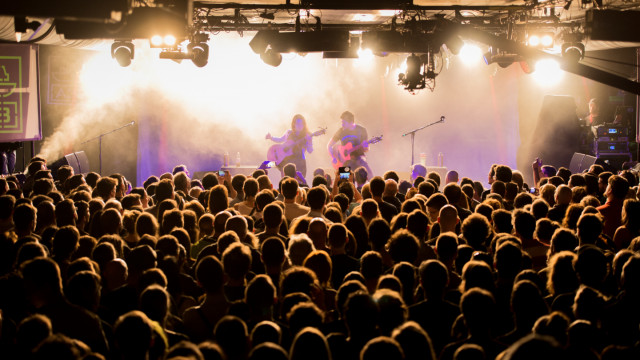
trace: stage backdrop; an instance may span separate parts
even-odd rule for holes
[[[40,112],[39,103],[37,58],[38,56],[37,45],[0,45],[0,142],[10,142],[36,140],[41,139]]]

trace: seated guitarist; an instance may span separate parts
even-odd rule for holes
[[[278,165],[281,172],[282,172],[285,165],[292,163],[296,165],[296,169],[306,178],[306,167],[305,150],[310,154],[313,150],[312,137],[307,125],[306,120],[301,114],[295,114],[291,123],[291,129],[286,131],[281,137],[273,137],[269,132],[266,136],[266,139],[269,139],[277,143],[282,143],[286,142],[290,143],[294,143],[302,139],[306,138],[306,142],[301,142],[301,145],[294,146],[291,150],[292,154],[283,159]]]
[[[333,147],[338,141],[343,146],[350,143],[354,148],[359,145],[363,145],[361,149],[353,151],[350,155],[351,158],[343,163],[342,166],[347,166],[353,169],[363,166],[367,171],[370,177],[372,176],[372,172],[366,160],[365,153],[369,149],[369,145],[367,141],[368,137],[367,130],[362,126],[356,124],[353,113],[346,111],[341,114],[342,126],[330,140],[327,147],[330,155],[334,157]]]

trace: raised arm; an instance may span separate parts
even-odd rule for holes
[[[277,143],[283,143],[288,137],[291,130],[287,130],[281,137],[274,137],[269,133],[264,137],[269,140],[269,139]]]

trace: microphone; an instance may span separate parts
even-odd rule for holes
[[[441,122],[444,122],[445,118],[445,116],[441,116],[440,119]]]

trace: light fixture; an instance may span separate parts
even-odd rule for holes
[[[531,47],[542,48],[549,48],[553,47],[554,43],[554,39],[555,35],[552,33],[532,33],[528,35],[527,41],[527,45]]]
[[[271,66],[276,67],[280,65],[282,61],[282,55],[274,50],[273,49],[269,49],[260,55],[260,57],[264,63]]]
[[[472,65],[476,64],[481,57],[482,56],[482,52],[478,46],[470,44],[464,44],[460,51],[459,55],[458,55],[462,62],[468,65]]]
[[[177,39],[174,35],[170,34],[164,35],[156,34],[150,38],[150,47],[155,48],[175,48],[177,44]]]
[[[405,86],[405,90],[413,91],[417,89],[423,89],[425,86],[425,76],[422,72],[422,68],[424,63],[420,56],[413,54],[406,58],[406,73],[400,73],[398,76],[398,81],[399,85]]]
[[[28,29],[32,29],[30,30],[35,31],[41,26],[41,23],[37,21],[27,21],[27,18],[23,16],[23,17],[16,16],[15,18],[14,16],[14,29],[16,33],[26,33]]]
[[[272,30],[262,30],[258,31],[249,44],[253,52],[259,55],[262,61],[271,66],[276,67],[280,65],[282,61],[282,55],[278,52],[270,48],[270,43],[273,38],[279,32]]]
[[[451,35],[445,40],[444,44],[448,50],[455,55],[458,55],[465,44],[464,43],[459,37],[455,35]]]
[[[561,47],[562,51],[562,55],[564,59],[573,64],[578,62],[584,58],[585,48],[584,44],[580,42],[564,42]]]
[[[187,52],[191,59],[194,64],[198,67],[203,67],[208,64],[209,50],[209,45],[203,42],[199,42],[197,43],[189,43],[187,46]]]
[[[125,67],[130,65],[134,56],[134,46],[132,42],[128,41],[115,41],[111,47],[111,56],[117,61],[120,66]]]

